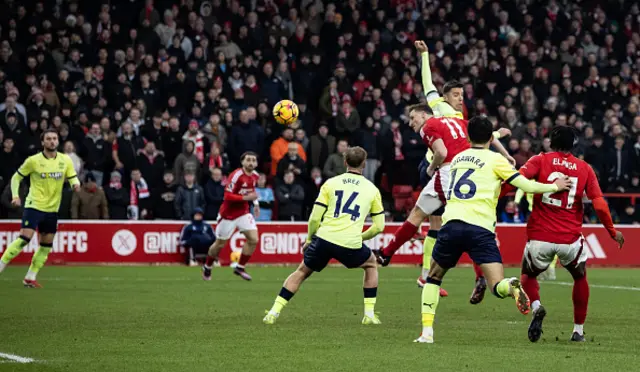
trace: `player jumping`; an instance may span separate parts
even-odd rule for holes
[[[273,305],[262,321],[266,324],[274,324],[285,306],[298,290],[303,282],[314,272],[321,272],[333,257],[348,268],[364,268],[364,317],[361,324],[367,325],[382,324],[374,311],[377,296],[378,278],[376,258],[363,242],[374,237],[384,229],[385,221],[380,192],[375,185],[362,176],[367,154],[361,147],[348,148],[345,154],[345,163],[348,172],[332,178],[324,183],[316,200],[308,224],[308,236],[303,248],[304,256],[303,262],[299,266],[285,281]],[[365,218],[370,214],[374,224],[363,233]]]
[[[64,183],[68,181],[75,191],[79,191],[80,184],[71,160],[67,155],[57,151],[59,140],[58,132],[50,128],[40,135],[43,151],[26,159],[11,179],[12,205],[17,208],[22,204],[19,195],[20,182],[28,176],[30,180],[30,186],[24,209],[19,237],[9,245],[0,260],[0,272],[28,245],[37,228],[39,235],[39,248],[34,254],[28,271],[23,281],[24,287],[35,288],[42,288],[36,279],[37,274],[45,264],[53,246],[53,242],[57,229],[58,212],[61,201]]]
[[[426,98],[436,117],[464,119],[463,110],[463,84],[455,80],[447,82],[443,88],[443,96],[441,97],[432,81],[429,58],[428,47],[424,41],[418,40],[413,44],[421,55],[422,64],[421,68],[422,82]],[[441,218],[444,208],[442,207],[429,214],[429,229],[423,245],[423,265],[422,272],[417,281],[420,287],[424,287],[428,271],[432,251],[442,222]],[[476,274],[476,283],[470,299],[471,304],[480,303],[484,297],[486,282],[479,267],[474,264],[474,270]],[[504,128],[493,133],[494,139],[493,146],[514,165],[515,161],[497,139],[510,135],[510,131]],[[433,163],[433,154],[430,149],[426,156],[427,163]],[[441,296],[447,296],[446,291],[441,288]],[[402,246],[403,240],[398,246]]]
[[[433,151],[434,157],[427,170],[427,174],[432,178],[422,191],[415,206],[402,226],[395,232],[394,237],[389,244],[382,251],[376,251],[379,263],[385,266],[389,264],[393,254],[405,243],[413,237],[425,219],[429,216],[430,226],[423,250],[424,252],[423,267],[428,267],[433,249],[441,223],[441,218],[438,213],[446,203],[443,190],[447,187],[449,180],[450,162],[456,155],[470,147],[467,137],[467,121],[456,117],[435,117],[433,111],[429,105],[420,104],[409,107],[410,127],[420,134],[425,144]],[[486,286],[486,282],[480,271],[476,282],[477,284],[472,294],[471,303],[478,303],[483,299]],[[425,269],[420,280],[426,280],[426,269]],[[446,292],[441,289],[440,295],[447,296]],[[499,142],[495,140],[491,143]]]
[[[251,276],[246,272],[245,268],[258,243],[258,233],[255,221],[249,210],[248,202],[253,202],[255,215],[259,217],[259,207],[255,190],[259,175],[255,170],[257,166],[257,154],[250,152],[244,152],[240,158],[242,167],[235,170],[228,177],[229,182],[225,189],[224,199],[220,209],[215,233],[217,240],[211,245],[203,269],[203,280],[207,281],[211,280],[211,273],[214,262],[217,261],[220,250],[225,246],[237,227],[246,239],[238,264],[234,269],[233,273],[245,280],[252,280]]]
[[[485,116],[475,117],[469,121],[468,133],[472,148],[458,154],[451,162],[451,179],[444,191],[447,201],[447,206],[443,216],[443,225],[434,248],[429,274],[422,293],[422,335],[414,342],[433,343],[433,323],[439,300],[439,290],[446,272],[455,266],[463,253],[468,253],[474,262],[480,266],[494,295],[499,298],[514,297],[519,311],[526,315],[529,311],[530,303],[517,278],[504,278],[501,255],[495,240],[496,208],[502,180],[528,192],[538,193],[568,190],[572,183],[565,177],[556,178],[554,184],[545,184],[534,182],[522,177],[504,157],[488,149],[492,139],[492,124]]]
[[[621,232],[615,230],[607,203],[604,198],[593,170],[587,163],[570,154],[576,140],[573,129],[563,126],[558,126],[551,130],[550,136],[552,152],[540,154],[531,158],[520,170],[520,174],[527,178],[551,182],[559,178],[569,178],[572,184],[569,193],[556,194],[550,193],[534,196],[532,212],[527,224],[527,243],[524,251],[521,280],[524,289],[532,301],[533,316],[527,335],[532,342],[538,341],[542,333],[542,322],[547,312],[540,302],[538,275],[547,269],[557,254],[561,264],[569,271],[574,281],[573,291],[574,325],[571,341],[584,342],[583,326],[586,318],[589,295],[589,288],[586,275],[587,252],[584,248],[584,238],[581,233],[584,207],[582,202],[584,194],[591,200],[598,217],[613,239],[623,248],[624,238]],[[509,192],[511,188],[504,188],[503,193]]]

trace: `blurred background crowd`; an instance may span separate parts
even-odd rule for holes
[[[39,133],[49,127],[57,128],[61,135],[60,150],[70,155],[84,183],[82,193],[65,192],[60,218],[123,219],[189,219],[196,208],[203,208],[207,220],[215,219],[222,200],[227,174],[238,166],[241,153],[252,150],[260,154],[260,220],[305,220],[324,180],[345,171],[341,154],[350,145],[362,145],[369,153],[365,175],[383,190],[390,218],[402,219],[424,179],[417,169],[427,150],[419,136],[408,128],[405,106],[425,100],[420,79],[420,59],[412,42],[422,39],[429,45],[431,67],[437,87],[452,78],[464,83],[465,116],[487,114],[497,127],[509,127],[513,135],[504,142],[520,166],[536,153],[549,150],[548,131],[555,125],[572,125],[580,134],[575,153],[593,165],[604,191],[615,193],[640,193],[640,10],[636,0],[595,1],[529,0],[500,1],[374,0],[317,1],[309,0],[94,0],[2,0],[0,19],[0,177],[2,218],[20,218],[21,211],[10,208],[9,179],[25,158],[40,151]],[[272,105],[284,98],[294,100],[300,107],[299,121],[289,128],[276,124],[271,115]],[[609,198],[618,223],[640,222],[640,198]],[[508,199],[499,206],[499,218],[508,223],[526,219],[526,197],[519,205]],[[591,212],[584,218],[595,221]]]

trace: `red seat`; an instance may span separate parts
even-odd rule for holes
[[[392,196],[394,200],[394,207],[396,211],[408,213],[413,207],[414,203],[413,192],[414,192],[412,187],[408,185],[394,185],[392,189]]]

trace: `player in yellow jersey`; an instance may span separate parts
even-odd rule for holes
[[[421,75],[425,96],[429,105],[432,109],[435,117],[452,117],[464,119],[463,110],[463,84],[455,79],[444,84],[441,97],[432,79],[428,48],[425,42],[417,39],[414,44],[416,49],[421,55]],[[421,274],[417,281],[420,287],[424,286],[429,269],[431,254],[437,238],[437,234],[442,224],[441,216],[444,211],[444,206],[430,214],[429,221],[430,227],[423,245],[423,266]],[[476,283],[470,299],[471,304],[478,304],[483,300],[486,287],[486,281],[477,265],[473,265],[476,275]],[[492,143],[493,147],[506,158],[512,165],[515,161],[501,143],[498,138],[510,136],[511,132],[504,127],[493,133],[494,139]],[[433,163],[433,152],[429,149],[425,157],[428,164]],[[440,293],[443,297],[448,294],[442,288]]]
[[[58,132],[51,129],[45,131],[41,136],[43,151],[26,159],[11,179],[12,206],[20,206],[21,202],[18,192],[21,181],[28,176],[30,180],[30,188],[25,204],[19,238],[10,244],[0,259],[0,272],[28,245],[37,228],[39,235],[39,247],[33,256],[32,261],[23,283],[25,287],[36,288],[41,287],[36,280],[37,273],[44,265],[51,250],[57,229],[58,210],[60,206],[63,185],[67,180],[75,191],[79,191],[80,184],[71,160],[66,154],[57,152],[59,141]]]
[[[285,281],[282,288],[273,306],[262,321],[266,324],[274,324],[283,308],[298,290],[302,283],[314,272],[321,272],[333,257],[348,268],[364,268],[364,317],[361,323],[366,325],[381,324],[374,310],[377,295],[378,275],[376,260],[370,249],[362,242],[373,238],[384,229],[385,221],[380,192],[375,185],[361,175],[368,155],[361,147],[348,148],[344,156],[347,173],[331,178],[324,183],[316,200],[308,224],[308,237],[303,248],[304,254],[303,262]],[[365,221],[370,213],[374,224],[363,233]]]
[[[504,278],[501,256],[495,240],[496,208],[503,180],[527,192],[537,193],[556,192],[569,189],[571,183],[567,177],[560,178],[553,184],[543,184],[525,179],[503,156],[489,150],[492,137],[492,124],[485,116],[478,116],[468,122],[468,134],[472,147],[460,153],[452,160],[450,181],[445,191],[447,205],[443,217],[443,225],[439,233],[433,253],[427,281],[422,293],[422,335],[414,342],[433,343],[433,323],[439,299],[439,289],[446,272],[455,266],[463,253],[468,253],[474,262],[480,266],[494,295],[500,298],[514,297],[519,310],[526,315],[529,311],[530,303],[517,278]]]

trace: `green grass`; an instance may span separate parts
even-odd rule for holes
[[[450,296],[440,302],[435,330],[436,345],[411,344],[420,331],[420,292],[415,284],[418,268],[382,268],[377,308],[383,322],[383,326],[361,326],[362,306],[361,271],[331,268],[310,278],[272,327],[263,325],[261,319],[292,268],[251,268],[254,282],[243,282],[226,268],[215,268],[212,282],[202,282],[198,268],[174,267],[45,267],[39,278],[46,288],[39,290],[23,289],[20,282],[27,267],[7,268],[0,278],[0,352],[34,358],[40,362],[32,364],[0,362],[0,371],[238,371],[516,371],[528,370],[551,371],[623,371],[637,368],[640,339],[636,311],[640,304],[640,292],[626,289],[592,288],[589,315],[585,329],[590,342],[583,344],[568,343],[572,327],[571,286],[542,283],[543,302],[549,311],[543,337],[536,345],[527,340],[528,318],[519,314],[512,300],[500,300],[488,295],[480,306],[469,305],[468,299],[473,283],[473,272],[467,268],[453,270],[444,282]],[[588,276],[592,285],[629,286],[640,284],[640,270],[591,269]],[[570,282],[569,276],[560,271],[558,282]],[[511,269],[508,274],[515,275],[518,271]]]

